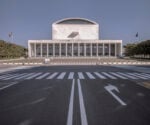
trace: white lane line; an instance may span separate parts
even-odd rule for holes
[[[106,79],[106,77],[105,77],[99,73],[97,72],[93,72],[101,79]]]
[[[74,72],[70,72],[68,78],[69,79],[73,79],[74,77]]]
[[[52,79],[59,73],[57,72],[54,73],[48,77],[46,78],[48,79]]]
[[[86,72],[87,76],[91,79],[95,79],[95,78],[90,72]]]
[[[133,79],[139,79],[135,77],[124,73],[118,72],[117,73],[127,77]]]
[[[79,97],[80,111],[81,121],[81,125],[88,125],[86,113],[83,99],[82,90],[80,83],[80,82],[79,78],[77,81],[78,83],[78,87]]]
[[[129,79],[125,77],[118,74],[114,72],[109,72],[112,74],[115,76],[116,76],[122,79]]]
[[[85,79],[82,72],[78,72],[78,75],[79,79]]]
[[[74,83],[75,85],[75,80],[73,79],[72,83],[72,87],[70,97],[69,107],[67,121],[67,125],[73,125],[73,110],[74,96],[74,85],[75,87]]]
[[[45,77],[51,73],[44,73],[44,74],[36,78],[37,79],[41,79]]]
[[[138,79],[141,78],[136,75],[132,73],[127,73],[127,74],[136,78]]]
[[[28,74],[15,78],[15,80],[23,79],[36,73],[28,73]]]
[[[133,73],[132,72],[133,76],[138,77],[142,79],[147,79],[149,78],[145,77],[138,73]]]
[[[14,78],[17,77],[24,75],[26,73],[21,73],[23,74],[18,74],[4,79],[2,80],[9,80]]]
[[[105,72],[102,72],[103,74],[111,79],[117,79],[117,78]]]
[[[59,79],[63,79],[66,73],[67,72],[63,72],[56,78]]]
[[[36,77],[41,74],[43,74],[41,72],[39,73],[37,73],[26,78],[24,79],[28,80],[32,79]]]
[[[149,79],[150,77],[149,75],[141,73],[137,73],[144,77]]]
[[[5,89],[14,85],[20,83],[18,82],[13,82],[13,83],[8,85],[1,88],[0,89],[1,90]]]

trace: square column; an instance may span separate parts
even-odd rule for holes
[[[122,56],[122,43],[120,43],[120,56]]]
[[[105,47],[103,42],[103,57],[105,54]]]
[[[115,58],[117,54],[117,44],[115,42]]]
[[[80,43],[78,43],[78,58],[80,55]]]
[[[86,58],[86,43],[84,43],[84,55]]]
[[[36,57],[36,43],[34,43],[34,57]]]
[[[110,56],[110,41],[109,43],[109,58]]]
[[[53,58],[55,55],[55,44],[53,42]]]
[[[67,56],[67,42],[66,44],[66,58]]]
[[[90,47],[91,53],[91,58],[92,56],[92,42]]]
[[[73,47],[73,42],[72,45],[72,58],[74,56],[73,49],[74,45]]]
[[[61,58],[61,42],[59,45],[59,55]]]
[[[97,49],[96,47],[97,50],[96,51],[97,58],[98,56],[98,41],[96,45]]]

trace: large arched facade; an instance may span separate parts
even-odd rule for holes
[[[79,57],[115,57],[121,55],[122,55],[122,40],[99,40],[99,25],[95,22],[87,19],[81,18],[67,18],[54,22],[52,25],[52,40],[28,40],[29,57]]]

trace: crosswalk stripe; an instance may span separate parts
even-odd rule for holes
[[[52,79],[59,73],[57,72],[56,72],[52,74],[48,77],[46,78],[48,79]]]
[[[36,73],[28,73],[28,74],[15,78],[15,80],[23,79]]]
[[[41,79],[45,77],[51,73],[44,73],[44,74],[36,78],[37,79]]]
[[[69,79],[73,79],[74,77],[74,72],[70,72],[68,78]]]
[[[95,79],[95,78],[90,72],[86,72],[87,76],[91,79]]]
[[[13,76],[3,79],[4,80],[9,80],[19,76],[21,76],[27,73],[23,73],[21,74],[13,75]]]
[[[122,79],[129,79],[125,77],[118,74],[114,72],[109,72],[112,74],[117,77],[121,78]]]
[[[99,78],[104,79],[106,79],[106,77],[105,77],[99,73],[98,72],[94,72],[94,74],[96,74]]]
[[[79,79],[85,79],[83,73],[82,72],[78,72],[78,75]]]
[[[67,72],[63,72],[56,78],[59,79],[63,79],[66,73]]]
[[[1,76],[0,79],[2,79],[10,77],[14,75],[18,75],[16,74],[6,74],[8,75],[4,74],[6,75]]]
[[[117,72],[117,73],[127,77],[133,79],[139,79],[135,77],[128,74],[123,73],[119,72]]]
[[[102,72],[104,75],[112,79],[117,79],[117,78],[105,72]]]
[[[143,79],[148,79],[146,78],[134,73],[127,73],[129,74],[136,77]]]
[[[39,73],[37,73],[30,76],[24,79],[29,80],[36,77],[41,74],[43,74],[41,72]]]
[[[150,74],[144,73],[140,73],[143,75],[148,77],[149,78],[150,78]]]
[[[139,73],[140,75],[146,78],[150,79],[150,76],[142,74],[143,73]]]

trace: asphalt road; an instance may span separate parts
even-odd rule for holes
[[[150,74],[140,72],[136,72],[132,70],[109,66],[45,66],[41,67],[35,67],[30,69],[18,70],[14,72],[0,74],[0,125],[150,125],[150,90],[142,86],[138,83],[149,82],[150,80]]]

